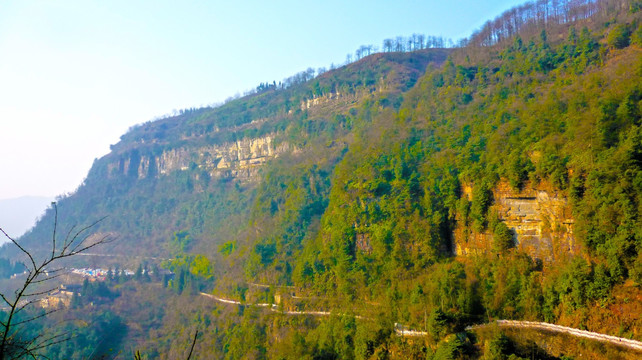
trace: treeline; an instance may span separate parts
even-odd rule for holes
[[[384,39],[382,44],[381,51],[377,46],[371,45],[363,45],[356,49],[353,58],[351,53],[346,56],[346,63],[350,63],[353,59],[357,61],[366,56],[376,53],[382,52],[386,53],[397,52],[409,52],[432,48],[450,48],[456,45],[452,39],[439,36],[426,35],[415,33],[407,37],[401,36]]]
[[[462,39],[456,42],[451,39],[440,36],[427,35],[414,33],[409,36],[399,36],[384,39],[381,47],[371,44],[359,46],[353,53],[348,53],[344,62],[339,64],[331,63],[329,67],[320,67],[316,69],[311,67],[296,73],[277,82],[276,80],[263,82],[259,83],[256,87],[243,92],[239,92],[234,95],[227,98],[222,103],[214,103],[200,107],[194,107],[183,109],[175,109],[170,113],[156,117],[151,121],[156,121],[174,117],[186,115],[195,117],[205,113],[208,111],[230,103],[244,97],[260,94],[270,91],[282,90],[303,84],[314,79],[330,70],[331,71],[358,61],[368,56],[379,53],[400,53],[417,51],[427,49],[443,49],[448,48],[461,47],[466,44],[466,40]],[[130,127],[129,132],[138,128],[144,125],[149,125],[150,121]]]
[[[622,13],[634,13],[642,9],[642,1],[636,0],[539,0],[528,2],[522,5],[509,9],[493,20],[488,21],[466,41],[465,45],[478,46],[491,46],[507,40],[517,35],[524,36],[533,36],[538,34],[544,29],[559,25],[572,23],[597,16],[607,19]]]
[[[413,34],[407,37],[399,36],[394,38],[383,39],[383,52],[407,52],[431,48],[446,48],[456,46],[452,39],[439,36],[433,36],[421,34]]]
[[[321,67],[316,70],[310,67],[280,81],[262,82],[254,88],[227,98],[223,103],[211,104],[204,108],[194,108],[179,110],[175,110],[171,113],[154,119],[157,120],[214,108],[246,96],[256,95],[271,90],[281,90],[310,81],[329,70],[334,70],[376,53],[409,52],[432,48],[462,48],[467,46],[478,47],[485,47],[508,41],[517,35],[524,37],[531,37],[539,35],[542,30],[546,30],[559,25],[572,24],[578,21],[599,17],[605,21],[620,14],[635,13],[642,9],[642,1],[638,0],[536,0],[509,9],[493,20],[488,21],[468,38],[455,41],[449,38],[415,33],[409,36],[399,36],[384,39],[381,48],[375,45],[362,45],[356,49],[354,53],[347,53],[345,63],[336,64],[332,63],[329,68]]]
[[[326,71],[325,68],[320,68],[316,70],[311,67],[307,69],[284,79],[277,84],[276,81],[263,83],[261,83],[253,90],[245,93],[245,95],[248,95],[256,93],[260,93],[269,90],[279,89],[283,89],[288,88],[295,85],[301,84],[313,79],[317,76],[321,74]]]
[[[451,48],[463,44],[462,40],[456,44],[452,39],[439,36],[426,35],[415,33],[407,37],[401,36],[384,39],[381,48],[371,44],[359,46],[354,53],[347,53],[345,62],[339,65],[332,63],[328,70],[334,70],[339,67],[344,66],[376,53],[409,52],[432,48]],[[251,95],[270,90],[283,89],[309,81],[326,72],[328,69],[323,66],[317,69],[309,68],[284,79],[277,83],[276,81],[261,83],[255,88],[244,93],[243,96]],[[237,99],[242,95],[238,95],[228,98],[226,102],[232,101]]]

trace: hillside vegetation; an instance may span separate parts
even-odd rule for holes
[[[642,202],[642,3],[637,1],[587,0],[579,1],[538,1],[510,10],[485,25],[458,49],[424,49],[403,53],[378,53],[315,77],[305,74],[288,86],[262,86],[259,92],[215,108],[194,109],[131,129],[106,157],[97,160],[81,188],[58,202],[62,224],[82,224],[109,214],[95,231],[111,234],[119,239],[103,251],[123,255],[111,264],[139,264],[130,254],[168,258],[162,265],[178,275],[151,300],[140,292],[155,285],[109,283],[132,297],[145,316],[133,315],[116,295],[103,303],[109,322],[122,310],[129,314],[110,325],[127,327],[136,336],[118,340],[117,349],[137,348],[153,357],[172,358],[197,327],[202,333],[195,349],[201,358],[417,359],[556,357],[581,355],[580,345],[556,346],[554,351],[498,331],[475,335],[465,330],[468,325],[500,319],[543,321],[642,340]],[[545,234],[566,233],[573,246],[556,246],[562,240],[539,234],[527,248],[519,225],[510,227],[498,207],[501,184],[516,194],[530,193],[556,198],[569,209],[568,221],[560,226],[540,208],[541,228]],[[329,317],[292,316],[260,308],[214,304],[197,295],[202,290],[246,303],[274,303],[282,310],[323,310],[337,314]],[[50,236],[51,213],[20,240],[33,246]],[[431,334],[410,340],[395,336],[396,323]],[[551,256],[541,258],[536,248],[553,243]],[[74,317],[89,313],[90,305],[77,304]],[[484,246],[464,254],[456,250],[471,247],[476,238]]]

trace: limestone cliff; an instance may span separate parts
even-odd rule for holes
[[[329,111],[335,110],[343,105],[346,106],[354,105],[359,101],[368,97],[373,94],[380,94],[389,91],[394,90],[392,85],[388,84],[382,77],[377,83],[371,86],[353,90],[353,92],[343,93],[339,91],[327,93],[323,95],[313,95],[309,98],[305,98],[300,102],[299,109],[302,111],[310,111],[311,114],[328,112]],[[294,112],[290,109],[290,113]]]
[[[570,205],[564,194],[545,183],[534,185],[528,183],[520,190],[512,189],[507,182],[502,181],[493,188],[493,197],[494,201],[489,212],[497,214],[498,219],[506,224],[514,233],[515,248],[525,252],[534,258],[549,262],[560,260],[570,254],[579,253],[579,246],[576,242],[573,233],[573,221]],[[476,233],[465,227],[459,222],[455,232],[453,249],[456,255],[467,255],[488,253],[492,251],[492,231],[481,233]],[[472,192],[472,185],[464,185],[463,193],[470,201]]]
[[[117,159],[108,164],[108,173],[110,178],[127,175],[141,179],[154,176],[161,176],[176,171],[182,171],[200,169],[208,172],[211,177],[231,177],[243,180],[251,180],[256,174],[258,167],[270,159],[290,150],[290,146],[284,142],[275,146],[272,135],[256,138],[248,138],[237,141],[194,148],[186,146],[164,150],[158,155],[144,153],[140,155],[138,151],[130,152],[122,155]]]

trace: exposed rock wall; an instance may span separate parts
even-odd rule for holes
[[[265,136],[260,138],[244,139],[235,142],[205,146],[197,148],[181,147],[167,150],[158,155],[136,155],[132,153],[108,164],[108,172],[110,177],[127,176],[136,176],[140,179],[148,177],[165,175],[175,171],[181,171],[201,169],[206,171],[213,177],[231,177],[249,180],[257,174],[258,167],[270,159],[290,150],[289,144],[282,143],[277,146],[273,143],[273,136]]]
[[[379,79],[376,85],[366,86],[348,91],[342,92],[338,91],[334,92],[330,92],[323,95],[313,95],[312,98],[307,98],[301,101],[299,107],[301,111],[311,110],[313,109],[321,112],[325,110],[331,109],[333,105],[340,104],[352,104],[367,97],[373,93],[381,93],[391,90],[393,86],[386,82],[383,77]],[[290,114],[294,111],[290,110]]]
[[[500,220],[506,224],[514,233],[515,244],[516,248],[527,253],[534,258],[549,262],[564,259],[567,255],[578,253],[579,247],[573,235],[573,220],[570,206],[567,199],[562,192],[556,190],[546,184],[532,185],[527,183],[520,191],[511,188],[507,182],[502,181],[493,190],[494,204],[490,207],[490,212],[495,212]],[[459,224],[455,232],[455,243],[454,250],[456,255],[467,255],[488,253],[492,251],[492,230],[482,233],[477,233]],[[464,185],[463,190],[464,195],[471,199],[472,188],[470,185]]]
[[[340,99],[345,96],[338,92],[334,93],[330,93],[320,96],[315,95],[310,99],[306,99],[300,102],[300,107],[301,111],[304,111],[314,107],[332,102]]]

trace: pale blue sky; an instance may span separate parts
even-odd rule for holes
[[[212,104],[252,88],[261,82],[279,80],[310,67],[328,67],[332,63],[339,64],[360,45],[372,44],[381,47],[382,39],[419,33],[458,39],[468,36],[485,22],[523,1],[498,0],[424,1],[243,1],[99,1],[3,0],[0,7],[0,200],[27,195],[53,196],[72,191],[82,182],[94,159],[103,156],[129,127],[177,109]]]

